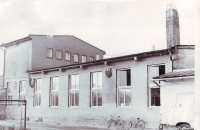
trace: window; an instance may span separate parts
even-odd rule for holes
[[[66,61],[70,61],[71,59],[71,54],[69,52],[65,52],[65,59]]]
[[[26,86],[26,81],[20,81],[19,84],[19,99],[21,100],[25,100],[26,92],[26,88],[25,84]]]
[[[58,93],[59,81],[59,77],[51,77],[50,80],[50,106],[58,106]]]
[[[148,84],[149,100],[149,106],[160,106],[160,88],[152,81],[150,80],[154,77],[157,76],[164,74],[165,74],[165,64],[157,64],[153,65],[148,65]],[[154,81],[158,84],[160,84],[160,81]]]
[[[71,107],[75,106],[79,106],[79,75],[70,75],[69,78],[69,106]]]
[[[102,106],[102,72],[93,72],[95,73],[91,73],[91,106],[93,107],[98,106]]]
[[[53,49],[49,48],[47,50],[47,58],[53,58]]]
[[[78,54],[74,54],[74,62],[77,62],[75,63],[79,62],[79,55]]]
[[[94,57],[89,56],[89,61],[94,61]]]
[[[86,62],[86,56],[82,56],[82,63],[85,62]]]
[[[61,60],[62,58],[62,51],[61,50],[57,50],[56,53],[56,59]]]
[[[117,106],[131,106],[131,70],[129,69],[121,69],[117,70]]]
[[[8,100],[12,100],[13,88],[13,82],[7,82],[7,98]],[[12,101],[8,101],[7,104],[7,106],[12,106]]]
[[[34,85],[34,101],[33,102],[35,107],[40,106],[41,106],[41,87],[42,79],[36,79]]]

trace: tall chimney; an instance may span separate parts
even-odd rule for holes
[[[179,19],[177,9],[176,11],[173,4],[172,4],[167,6],[166,15],[166,25],[167,41],[167,48],[170,49],[170,48],[175,46],[176,45],[180,45],[180,38],[179,23]]]

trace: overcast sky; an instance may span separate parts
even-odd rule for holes
[[[157,50],[166,48],[166,11],[167,5],[173,3],[178,11],[179,12],[180,32],[180,37],[181,45],[188,44],[193,44],[194,35],[193,34],[196,29],[195,22],[195,4],[189,0],[134,0],[124,1],[104,0],[94,1],[84,0],[80,1],[58,0],[0,0],[0,43],[5,43],[25,37],[31,34],[54,35],[73,35],[107,52],[105,58],[142,52],[151,50],[153,44]],[[0,51],[0,75],[2,75],[3,65],[3,51]]]

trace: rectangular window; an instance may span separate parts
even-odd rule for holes
[[[7,82],[7,98],[8,100],[12,100],[13,88],[13,82]],[[8,101],[7,104],[7,106],[12,106],[12,101]]]
[[[62,58],[62,51],[61,50],[57,50],[56,53],[56,59],[61,60]]]
[[[47,58],[53,58],[53,49],[49,48],[47,50]]]
[[[94,57],[89,56],[89,61],[94,61]]]
[[[117,70],[117,106],[131,106],[131,70],[129,69],[121,69]]]
[[[70,75],[69,78],[69,105],[70,107],[79,106],[79,75]]]
[[[83,55],[82,58],[82,63],[87,61],[86,58],[87,57]]]
[[[65,52],[65,59],[66,61],[70,61],[71,59],[71,54],[69,52]]]
[[[35,107],[40,106],[41,106],[41,87],[42,79],[36,79],[34,85],[34,101],[33,102]]]
[[[100,106],[102,106],[102,72],[93,72],[95,73],[91,73],[91,107]]]
[[[79,55],[78,54],[74,54],[74,62],[77,63],[79,62]]]
[[[58,95],[59,81],[59,77],[51,77],[50,80],[50,106],[58,106]]]
[[[21,100],[25,100],[26,92],[26,81],[20,81],[19,84],[19,99]]]
[[[158,76],[164,74],[165,74],[165,64],[156,64],[154,65],[148,65],[148,83],[149,101],[148,105],[151,106],[160,106],[160,88],[152,81],[151,80],[153,77]],[[156,81],[157,84],[160,84],[160,81]]]

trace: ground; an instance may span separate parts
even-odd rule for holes
[[[61,123],[51,122],[41,122],[27,121],[26,127],[27,125],[27,130],[115,130],[116,128],[112,126],[110,127],[112,128],[106,128],[106,124],[105,126],[89,125],[72,124]],[[18,121],[14,120],[0,120],[0,130],[20,130],[20,124],[24,124]],[[120,130],[127,130],[129,129],[124,128]],[[146,130],[154,130],[152,129],[143,129]],[[137,130],[132,128],[131,129],[128,130]]]

